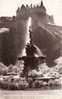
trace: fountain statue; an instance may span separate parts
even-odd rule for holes
[[[19,61],[22,60],[24,61],[24,67],[23,72],[25,75],[26,77],[27,75],[29,70],[31,70],[37,68],[38,64],[41,62],[43,63],[45,60],[46,56],[42,54],[42,53],[38,47],[34,44],[33,45],[32,35],[31,37],[32,33],[31,26],[30,27],[31,23],[30,25],[31,21],[31,17],[30,16],[28,23],[27,34],[26,45],[24,49],[25,56],[23,53],[21,57],[20,55],[18,58]]]

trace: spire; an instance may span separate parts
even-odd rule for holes
[[[41,0],[41,2],[40,6],[43,7],[43,0]]]
[[[43,0],[41,0],[40,7],[40,8],[44,9],[45,13],[46,11],[46,9],[43,3]]]

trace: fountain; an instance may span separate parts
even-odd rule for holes
[[[23,50],[22,56],[19,56],[18,59],[19,61],[23,60],[24,62],[24,67],[23,72],[26,77],[27,75],[29,70],[31,70],[37,68],[38,65],[41,61],[43,63],[45,60],[46,56],[42,54],[42,53],[38,47],[34,44],[33,43],[32,37],[31,34],[32,36],[31,23],[31,19],[32,21],[31,17],[29,17],[27,25],[27,34],[26,41],[26,45]]]

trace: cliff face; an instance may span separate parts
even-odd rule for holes
[[[50,27],[48,26],[49,27],[45,26],[40,26],[39,28],[39,26],[33,30],[32,38],[35,45],[36,44],[41,50],[42,52],[43,50],[44,55],[45,53],[47,57],[46,58],[47,62],[49,66],[52,65],[50,66],[54,65],[54,59],[55,59],[61,55],[61,43],[62,39],[61,41],[62,37],[61,39],[62,35],[62,34],[60,32],[55,30],[54,29],[52,33],[52,29],[53,29],[51,25]],[[59,36],[60,34],[61,34],[61,36]],[[47,28],[46,29],[46,27],[47,27]],[[55,35],[55,33],[56,33],[56,34]]]

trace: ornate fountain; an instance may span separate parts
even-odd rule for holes
[[[26,44],[23,50],[23,52],[22,56],[20,56],[18,57],[18,61],[19,61],[23,60],[24,62],[24,67],[23,72],[26,77],[27,75],[29,70],[31,70],[37,68],[38,64],[40,64],[40,61],[42,64],[45,60],[46,56],[42,54],[41,50],[33,43],[32,37],[31,34],[32,36],[31,23],[31,18],[30,16],[28,20],[27,31],[27,35]]]

